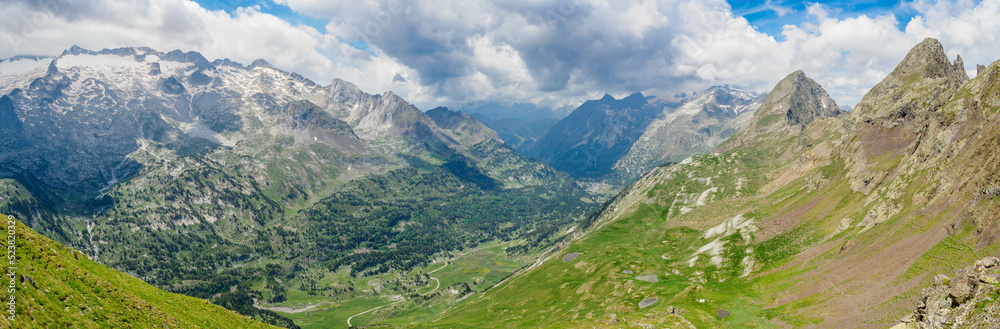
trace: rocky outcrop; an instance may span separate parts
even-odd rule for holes
[[[915,311],[902,319],[902,323],[894,327],[894,329],[912,328],[920,329],[941,328],[1000,328],[1000,304],[997,299],[1000,295],[998,284],[1000,277],[1000,259],[991,256],[978,261],[974,265],[958,270],[952,278],[942,275],[935,276],[933,286],[922,291]]]

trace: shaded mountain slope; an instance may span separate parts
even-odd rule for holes
[[[646,127],[663,109],[650,103],[640,92],[619,100],[607,95],[599,100],[587,101],[565,118],[556,123],[526,154],[544,160],[555,168],[569,173],[575,177],[598,177],[608,174],[617,159],[626,154],[633,143],[639,138]]]
[[[654,167],[682,160],[690,156],[709,152],[732,135],[750,119],[764,99],[758,94],[727,85],[718,86],[682,99],[666,99],[635,94],[618,101],[609,95],[599,100],[588,101],[554,125],[528,149],[526,154],[540,159],[579,178],[592,191],[617,193],[620,189]]]

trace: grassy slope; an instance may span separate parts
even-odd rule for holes
[[[0,318],[0,327],[35,328],[75,327],[82,328],[163,327],[212,328],[272,328],[267,325],[249,319],[203,300],[163,291],[125,274],[108,268],[89,259],[81,253],[65,247],[35,232],[17,221],[16,260],[18,269],[16,283],[17,315],[12,324],[7,318]]]
[[[465,292],[454,293],[468,285],[472,291],[481,292],[505,278],[530,260],[530,255],[508,257],[503,250],[508,244],[489,243],[485,246],[464,252],[449,260],[429,265],[426,269],[414,269],[406,273],[390,273],[369,277],[355,278],[354,286],[367,288],[380,287],[378,293],[367,291],[340,293],[332,297],[314,296],[291,290],[288,301],[271,306],[286,306],[298,310],[313,304],[317,307],[299,313],[285,314],[303,328],[328,328],[346,325],[346,319],[351,316],[376,307],[386,306],[378,310],[352,318],[352,325],[359,326],[379,324],[395,326],[405,326],[413,322],[419,322],[433,317],[459,303]],[[346,280],[350,278],[329,279],[320,283],[325,284]],[[406,298],[406,302],[394,303],[400,298]],[[403,284],[399,286],[392,283],[399,281]],[[439,285],[431,278],[436,278],[440,281]],[[412,279],[420,276],[419,280]]]
[[[598,327],[613,323],[662,326],[729,327],[811,326],[830,327],[889,327],[912,310],[920,290],[928,285],[935,273],[948,273],[985,256],[1000,253],[995,235],[998,205],[996,167],[997,122],[994,109],[1000,98],[995,78],[999,71],[996,63],[980,78],[972,79],[941,112],[930,112],[926,140],[956,138],[933,152],[925,149],[934,143],[908,142],[892,131],[863,122],[847,123],[840,119],[820,120],[793,138],[762,136],[767,143],[742,147],[737,152],[695,157],[693,162],[660,169],[642,180],[603,212],[593,232],[568,246],[542,265],[422,325],[428,327],[477,327],[486,324],[503,327]],[[690,265],[688,260],[716,237],[704,239],[705,230],[739,214],[752,218],[758,228],[747,241],[740,232],[726,236],[719,266],[707,263],[703,254]],[[639,281],[622,270],[661,276],[658,284]],[[857,175],[872,175],[870,192],[857,192]],[[656,296],[660,300],[648,308],[638,309],[639,300]],[[695,200],[713,187],[718,188],[700,208]],[[573,252],[583,253],[575,261],[563,262],[560,255]],[[721,308],[734,314],[723,320],[715,314]],[[751,266],[740,262],[746,255],[755,261]],[[743,178],[738,197],[733,186]],[[748,266],[752,274],[740,277]],[[679,308],[679,316],[669,312]]]

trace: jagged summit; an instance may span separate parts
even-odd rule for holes
[[[921,73],[920,78],[948,78],[958,83],[961,83],[969,79],[965,71],[963,61],[959,55],[954,62],[949,62],[948,58],[941,43],[937,39],[931,38],[926,38],[920,43],[913,47],[904,59],[886,79],[903,77],[907,77],[915,73]]]
[[[791,88],[792,92],[789,95],[789,104],[788,109],[785,113],[785,117],[789,125],[807,125],[819,117],[831,117],[839,115],[840,111],[835,102],[821,86],[813,80],[806,76],[803,71],[799,70],[792,73],[779,83],[778,88],[784,87]]]
[[[833,117],[839,115],[841,112],[835,102],[819,84],[810,78],[802,70],[797,70],[784,78],[773,88],[766,98],[759,111],[755,113],[753,124],[758,127],[771,126],[780,122],[795,126],[805,126],[821,117]]]
[[[742,128],[728,141],[719,148],[724,151],[743,145],[755,143],[761,140],[763,136],[778,132],[784,135],[801,132],[806,126],[820,118],[827,117],[835,117],[843,113],[839,108],[836,103],[820,85],[809,77],[800,69],[783,78],[767,96],[749,123]]]
[[[935,111],[954,95],[962,84],[969,79],[960,56],[950,63],[941,42],[932,38],[927,38],[912,48],[903,60],[892,72],[865,95],[856,107],[852,114],[853,119],[891,127],[920,116],[926,111]],[[907,104],[921,104],[921,106],[912,106]]]

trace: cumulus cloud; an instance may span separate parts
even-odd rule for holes
[[[853,104],[900,61],[908,49],[925,37],[939,37],[952,57],[961,53],[972,72],[976,63],[986,64],[996,59],[1000,34],[1000,0],[950,2],[919,0],[900,4],[918,14],[907,22],[891,14],[846,16],[821,4],[810,4],[806,21],[783,27],[779,40],[756,29],[722,0],[519,0],[497,1],[443,0],[364,0],[358,1],[274,0],[275,5],[284,5],[304,15],[329,22],[324,33],[305,25],[294,25],[252,6],[226,12],[205,10],[193,2],[182,0],[121,3],[113,0],[81,1],[57,0],[39,1],[11,0],[0,4],[4,16],[13,18],[0,21],[0,45],[0,58],[20,54],[56,54],[74,44],[93,49],[141,45],[166,50],[179,49],[200,51],[210,58],[228,58],[247,63],[259,57],[325,84],[335,76],[353,82],[372,93],[391,90],[423,108],[482,102],[529,102],[553,107],[572,106],[607,93],[622,95],[638,91],[664,95],[701,90],[715,84],[738,84],[757,91],[766,91],[787,74],[799,68],[821,83],[840,104]],[[769,0],[765,5],[777,15],[787,15],[789,9]]]

